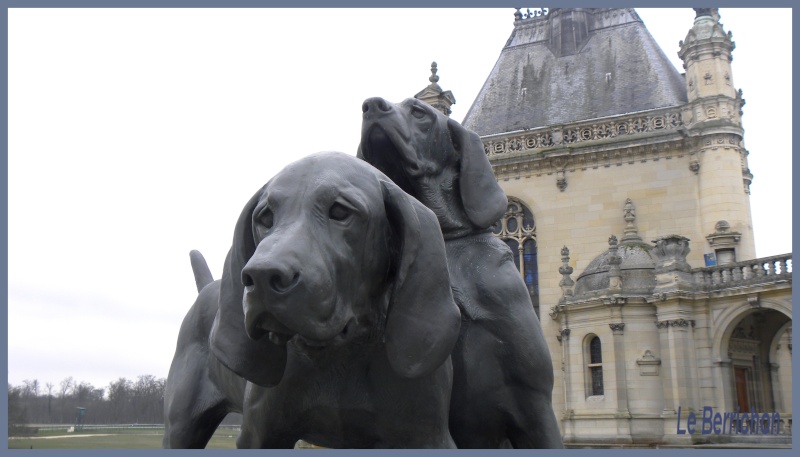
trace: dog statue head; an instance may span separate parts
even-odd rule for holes
[[[488,229],[506,212],[507,197],[496,181],[479,136],[424,102],[411,97],[396,105],[379,97],[366,99],[362,106],[363,116],[361,141],[357,155],[383,172],[404,190],[435,212],[446,239]]]
[[[460,316],[450,291],[443,239],[435,216],[425,206],[406,194],[379,171],[364,162],[346,154],[329,152],[312,155],[287,166],[252,197],[239,217],[221,281],[220,302],[211,337],[213,352],[222,363],[249,381],[268,387],[280,383],[287,365],[287,350],[299,351],[314,357],[354,344],[383,344],[391,367],[402,377],[415,377],[430,373],[447,359],[459,334]]]

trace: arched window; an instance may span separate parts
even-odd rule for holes
[[[602,350],[600,337],[594,336],[589,336],[587,349],[588,361],[586,374],[587,376],[587,396],[595,396],[604,395],[602,364]]]
[[[526,283],[535,312],[539,315],[538,261],[535,228],[535,223],[532,213],[520,200],[513,197],[508,197],[508,204],[506,213],[493,227],[494,234],[508,245],[514,254],[515,263]]]

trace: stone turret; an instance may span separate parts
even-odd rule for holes
[[[755,258],[755,253],[749,197],[750,184],[753,178],[747,163],[748,152],[744,146],[741,116],[744,103],[741,90],[736,90],[731,69],[732,53],[735,47],[731,31],[725,32],[717,8],[695,8],[696,14],[693,25],[680,45],[679,56],[683,61],[688,101],[681,114],[689,140],[690,169],[698,176],[700,225],[705,233],[716,233],[715,228],[720,221],[727,221],[730,231],[740,236],[735,243],[727,243],[723,246],[715,245],[709,237],[703,252],[707,260],[722,255],[725,263]]]

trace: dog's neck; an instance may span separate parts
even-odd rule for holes
[[[457,179],[458,174],[450,168],[446,168],[436,175],[419,177],[415,182],[416,190],[412,193],[421,203],[433,211],[437,218],[444,238],[446,240],[458,238],[485,231],[484,229],[476,229],[471,223],[463,207],[460,196],[459,183]]]

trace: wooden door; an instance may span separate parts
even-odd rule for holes
[[[748,368],[739,367],[735,367],[734,371],[735,376],[735,380],[737,404],[740,412],[750,412],[747,383]]]

